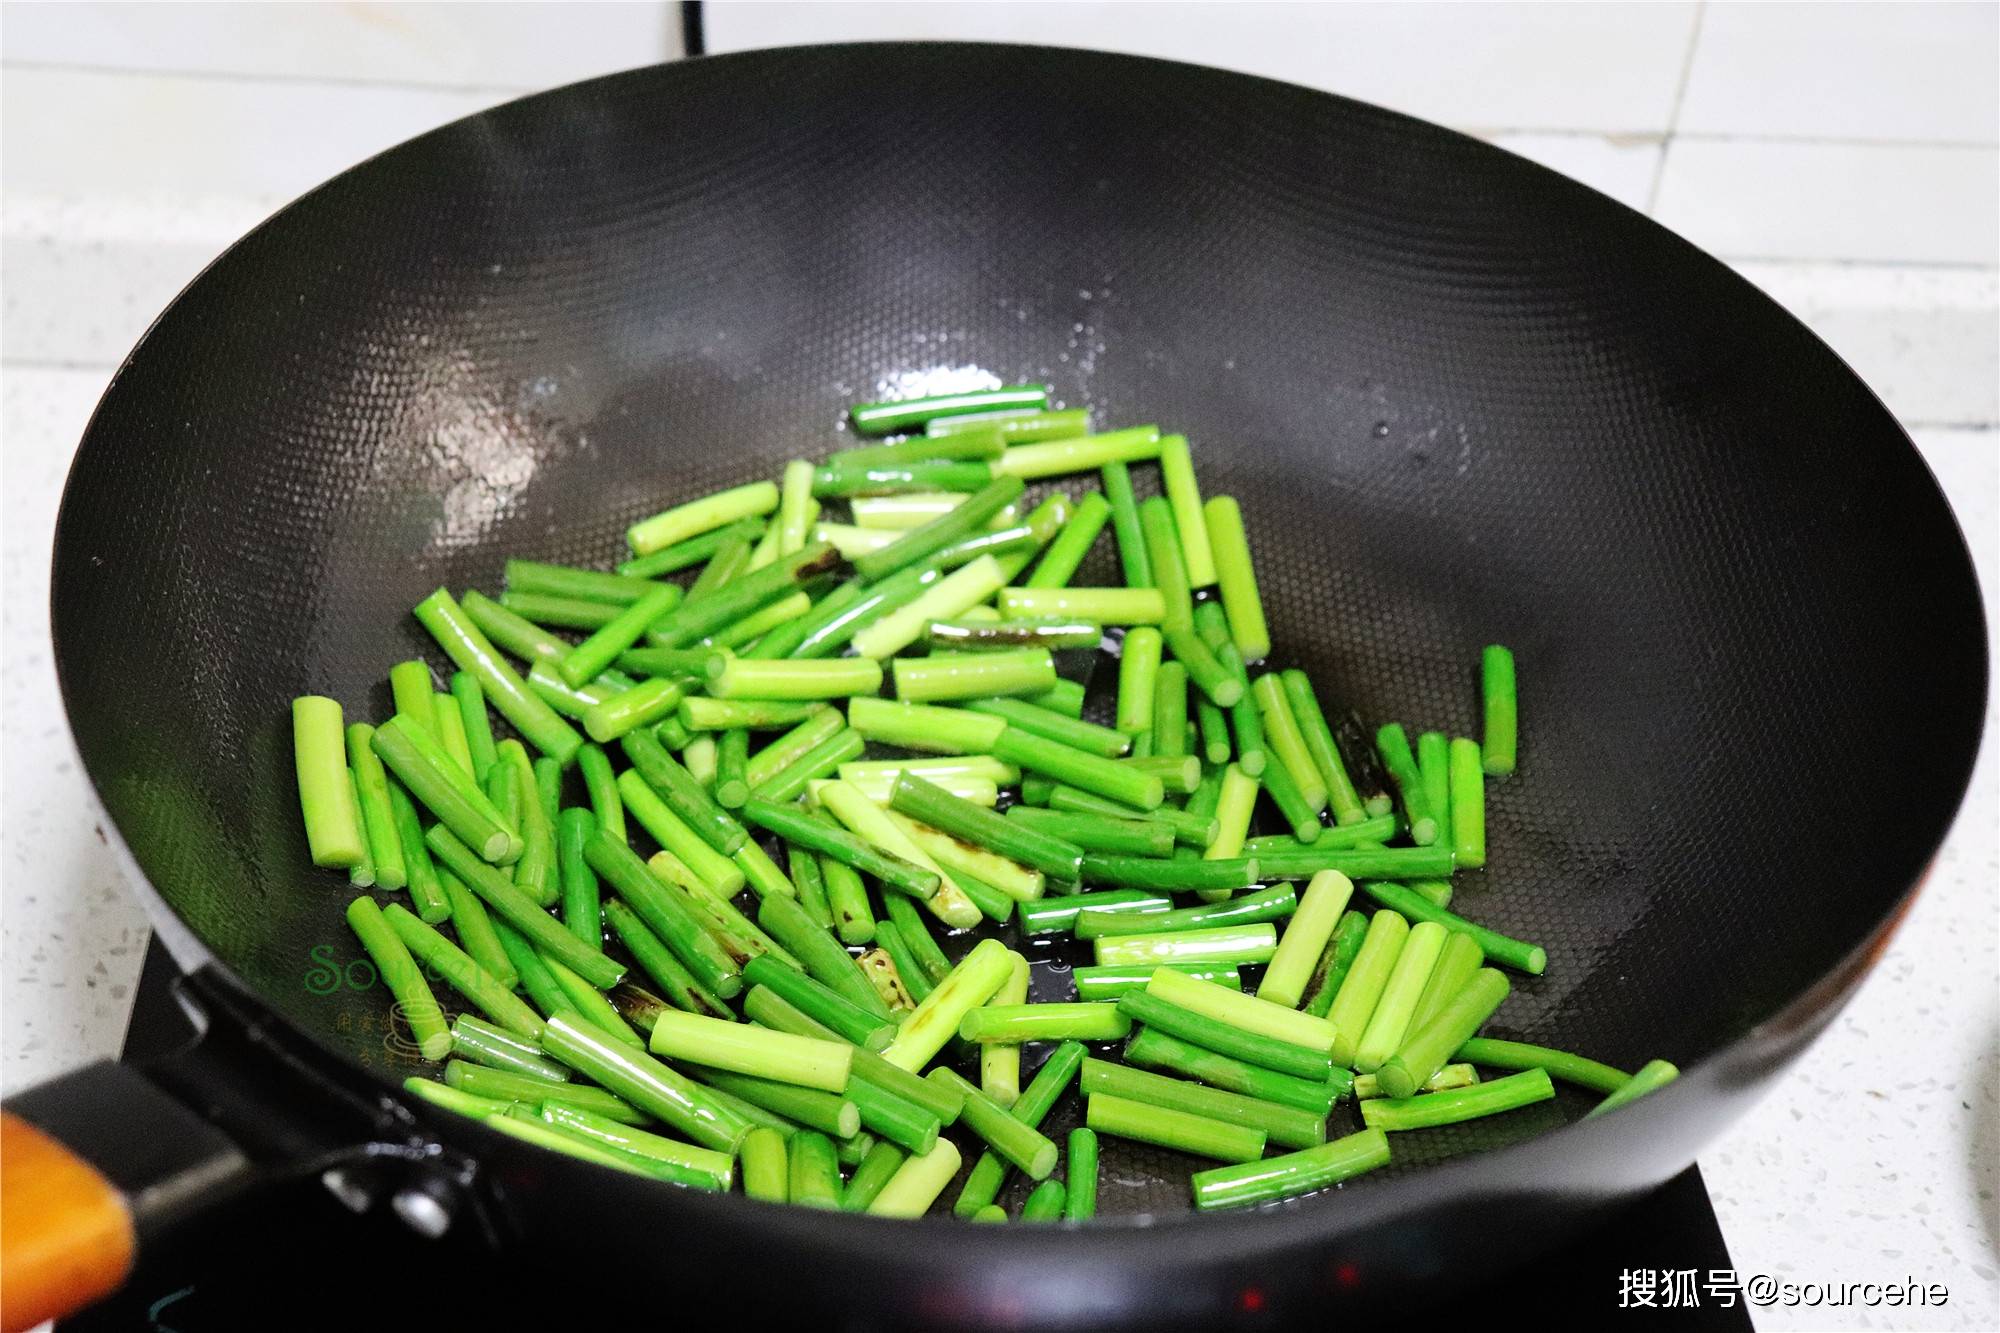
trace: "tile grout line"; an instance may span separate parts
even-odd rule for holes
[[[2000,138],[1877,138],[1837,135],[1740,133],[1727,131],[1679,131],[1677,123],[1692,65],[1692,40],[1665,132],[1547,125],[1453,125],[1459,132],[1483,139],[1509,135],[1657,142],[1663,149],[1669,141],[1872,148],[1927,148],[1985,152],[2000,148]],[[376,90],[516,98],[549,90],[525,85],[457,84],[320,74],[251,73],[243,71],[98,65],[0,58],[0,70],[217,81],[231,83],[321,86]],[[1693,39],[1699,37],[1700,17],[1708,0],[1700,0]]]
[[[1667,162],[1678,128],[1679,119],[1690,82],[1704,22],[1708,0],[1698,0],[1680,75],[1671,105],[1667,127],[1662,138],[1644,211],[1648,217],[1655,217]]]
[[[1989,152],[2000,147],[2000,138],[1985,140],[1932,138],[1872,138],[1817,135],[1761,134],[1724,131],[1676,131],[1672,137],[1689,142],[1737,144],[1766,144],[1817,147],[1892,148],[1918,148]]]
[[[230,70],[208,70],[173,68],[148,68],[23,60],[0,60],[0,68],[17,71],[218,81],[225,83],[324,86],[390,91],[516,98],[547,90],[543,87],[509,85],[449,84],[337,75],[258,73]]]
[[[1897,259],[1787,255],[1704,251],[1711,257],[1727,264],[1755,264],[1802,267],[1820,266],[1843,269],[1878,269],[1966,275],[1989,275],[2000,273],[2000,265],[1966,261]]]
[[[1989,140],[1951,139],[1878,139],[1836,136],[1750,133],[1727,131],[1676,131],[1670,137],[1688,143],[1884,149],[1930,149],[1990,153],[2000,148],[2000,138]],[[1539,126],[1460,126],[1451,126],[1473,137],[1488,140],[1506,136],[1618,141],[1663,145],[1670,136],[1662,131]]]
[[[57,359],[50,360],[16,357],[0,357],[0,370],[15,370],[112,373],[118,369],[123,361],[81,361]]]

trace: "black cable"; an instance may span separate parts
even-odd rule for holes
[[[684,55],[690,57],[706,55],[705,27],[701,0],[683,0],[680,6],[681,28]]]

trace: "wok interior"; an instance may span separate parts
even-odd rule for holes
[[[1827,350],[1723,269],[1607,199],[1475,142],[1340,99],[1190,67],[1077,53],[945,46],[768,53],[634,73],[514,104],[407,144],[317,191],[240,245],[181,298],[120,373],[77,460],[59,532],[54,607],[59,665],[82,757],[159,894],[227,968],[317,1039],[387,1077],[407,1072],[378,991],[351,991],[325,964],[358,956],[341,921],[346,883],[308,865],[290,768],[288,699],[323,691],[361,718],[387,713],[386,667],[430,648],[408,609],[434,586],[497,588],[507,555],[607,566],[635,517],[832,448],[849,401],[978,378],[1042,382],[1107,426],[1155,422],[1190,436],[1205,492],[1241,498],[1278,649],[1362,716],[1476,735],[1478,647],[1504,641],[1521,663],[1522,772],[1491,787],[1489,869],[1458,877],[1464,914],[1547,947],[1547,976],[1519,982],[1492,1030],[1633,1066],[1654,1055],[1692,1063],[1774,1013],[1864,938],[1923,867],[1955,806],[1976,740],[1984,671],[1975,587],[1944,501],[1884,410]],[[1106,1141],[1104,1209],[1182,1206],[1189,1158]],[[1399,1169],[1542,1131],[1576,1112],[1568,1102],[1398,1141]],[[1107,538],[1077,581],[1116,578]]]

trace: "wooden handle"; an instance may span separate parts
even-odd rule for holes
[[[18,1333],[46,1320],[71,1314],[117,1289],[130,1271],[135,1248],[134,1227],[124,1199],[102,1175],[55,1139],[14,1114],[0,1112],[0,1331]]]

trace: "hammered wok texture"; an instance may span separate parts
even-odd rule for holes
[[[346,884],[308,866],[290,768],[287,700],[324,691],[361,718],[386,712],[386,667],[431,649],[408,609],[434,586],[496,590],[507,555],[606,566],[635,517],[835,447],[847,402],[956,380],[1039,381],[1109,425],[1154,420],[1191,437],[1206,491],[1242,499],[1280,659],[1368,717],[1476,735],[1478,648],[1505,641],[1521,663],[1522,771],[1491,788],[1488,870],[1459,878],[1466,914],[1548,947],[1547,976],[1520,980],[1496,1030],[1633,1066],[1654,1055],[1697,1062],[1782,1008],[1870,934],[1921,871],[1954,811],[1976,743],[1985,669],[1976,586],[1945,501],[1886,411],[1828,350],[1729,272],[1615,203],[1485,145],[1360,104],[1210,70],[1074,52],[944,46],[775,52],[641,71],[518,102],[427,135],[332,181],[243,241],[178,300],[118,374],[77,459],[59,529],[53,604],[60,674],[85,765],[158,894],[222,963],[301,1029],[383,1075],[404,1072],[377,993],[328,986],[315,958],[355,956],[340,919]],[[1182,1209],[1187,1158],[1106,1141],[1105,1210]],[[1578,1112],[1568,1101],[1483,1124],[1398,1139],[1398,1171],[1538,1132]],[[1075,956],[1041,946],[1043,987]],[[1088,569],[1113,577],[1108,537]]]

